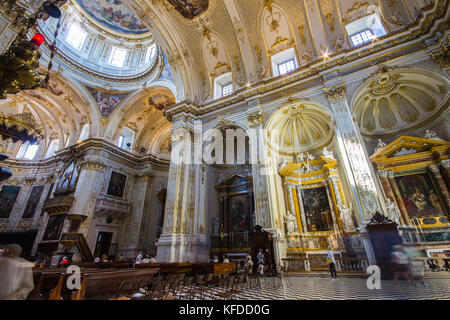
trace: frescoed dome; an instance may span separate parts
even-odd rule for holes
[[[76,3],[86,12],[88,16],[112,31],[129,35],[140,35],[150,32],[138,17],[133,13],[119,0],[76,0]]]

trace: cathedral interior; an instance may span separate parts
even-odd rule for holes
[[[86,0],[0,0],[0,20],[0,244],[18,243],[22,248],[22,256],[31,260],[39,256],[76,256],[86,264],[101,256],[110,261],[134,261],[138,253],[153,255],[158,263],[208,263],[224,257],[239,264],[262,248],[271,270],[304,273],[327,270],[327,251],[333,249],[339,270],[365,270],[370,264],[383,266],[393,244],[420,245],[437,265],[450,267],[450,115],[449,0]]]

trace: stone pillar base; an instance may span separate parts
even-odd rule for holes
[[[210,260],[209,243],[208,236],[203,234],[185,235],[187,234],[162,234],[157,244],[157,254],[156,258],[157,262],[209,262]]]

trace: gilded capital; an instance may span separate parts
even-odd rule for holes
[[[336,86],[338,87],[329,88],[325,88],[324,91],[325,94],[328,98],[330,102],[334,102],[345,99],[345,86]]]
[[[259,111],[252,113],[247,116],[247,121],[248,119],[249,126],[258,125],[262,123],[263,115],[262,111]]]

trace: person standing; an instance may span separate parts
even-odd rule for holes
[[[34,287],[32,268],[33,264],[20,257],[22,249],[19,245],[14,244],[7,247],[5,251],[0,258],[0,300],[25,300]]]
[[[143,259],[142,253],[140,250],[135,260],[135,264],[139,264],[142,263],[142,257]]]
[[[260,248],[256,258],[257,260],[257,268],[258,272],[262,275],[264,273],[265,257],[263,251],[264,250]]]
[[[327,260],[328,265],[329,263],[329,268],[333,282],[337,277],[337,275],[336,271],[334,253],[331,247],[331,245],[328,249]]]

